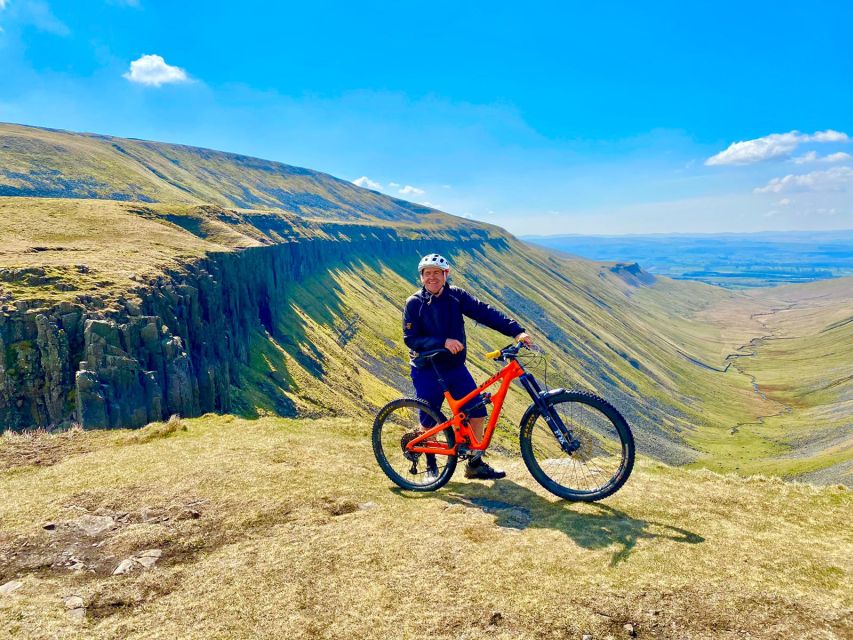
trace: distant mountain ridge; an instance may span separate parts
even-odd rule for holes
[[[548,236],[523,236],[525,241],[593,260],[638,262],[651,273],[687,280],[694,280],[728,288],[745,288],[800,283],[853,275],[853,230],[812,231],[700,234],[662,234],[607,236],[560,235]]]
[[[413,220],[424,214],[436,213],[434,209],[358,187],[349,182],[318,171],[242,155],[189,146],[0,123],[0,196],[104,199],[146,202],[165,202],[189,204],[213,204],[244,209],[279,209],[311,218],[349,220]]]

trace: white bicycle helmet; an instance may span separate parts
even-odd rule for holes
[[[445,271],[450,270],[450,264],[444,257],[436,253],[437,254],[428,254],[421,259],[418,266],[418,272],[420,273],[424,268],[431,267],[438,267]]]

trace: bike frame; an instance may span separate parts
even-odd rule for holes
[[[460,443],[464,443],[469,450],[485,451],[489,445],[502,409],[503,403],[512,381],[517,378],[521,378],[522,383],[536,403],[542,391],[536,382],[514,358],[502,369],[476,389],[460,399],[453,398],[448,390],[444,390],[444,396],[448,403],[453,414],[452,418],[425,431],[409,442],[406,449],[414,453],[446,455],[457,455]],[[463,406],[500,380],[502,386],[490,397],[494,408],[487,424],[482,440],[477,440],[468,422],[467,415],[461,411]],[[456,442],[452,448],[433,441],[425,442],[448,427],[453,427],[456,437]]]

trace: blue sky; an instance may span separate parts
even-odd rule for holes
[[[255,155],[320,170],[453,213],[497,223],[516,233],[651,233],[853,228],[853,40],[853,2],[641,3],[359,2],[166,2],[150,0],[0,0],[0,121],[184,143]]]

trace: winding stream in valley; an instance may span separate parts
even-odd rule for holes
[[[737,364],[739,358],[747,358],[756,357],[758,353],[758,348],[770,340],[778,339],[780,337],[771,329],[769,334],[752,339],[725,358],[726,365],[722,372],[727,372],[730,367],[734,367],[737,372],[750,378],[751,385],[755,393],[763,400],[776,403],[782,408],[775,413],[759,416],[756,421],[737,423],[730,431],[731,436],[736,434],[742,426],[754,424],[763,425],[766,419],[792,413],[793,409],[791,406],[770,398],[761,390],[755,376],[747,372]],[[764,312],[751,314],[750,318],[758,321],[764,329],[768,329],[766,321],[760,317],[765,316],[771,316],[782,311],[787,311],[795,307],[792,303],[785,307],[777,308]]]

